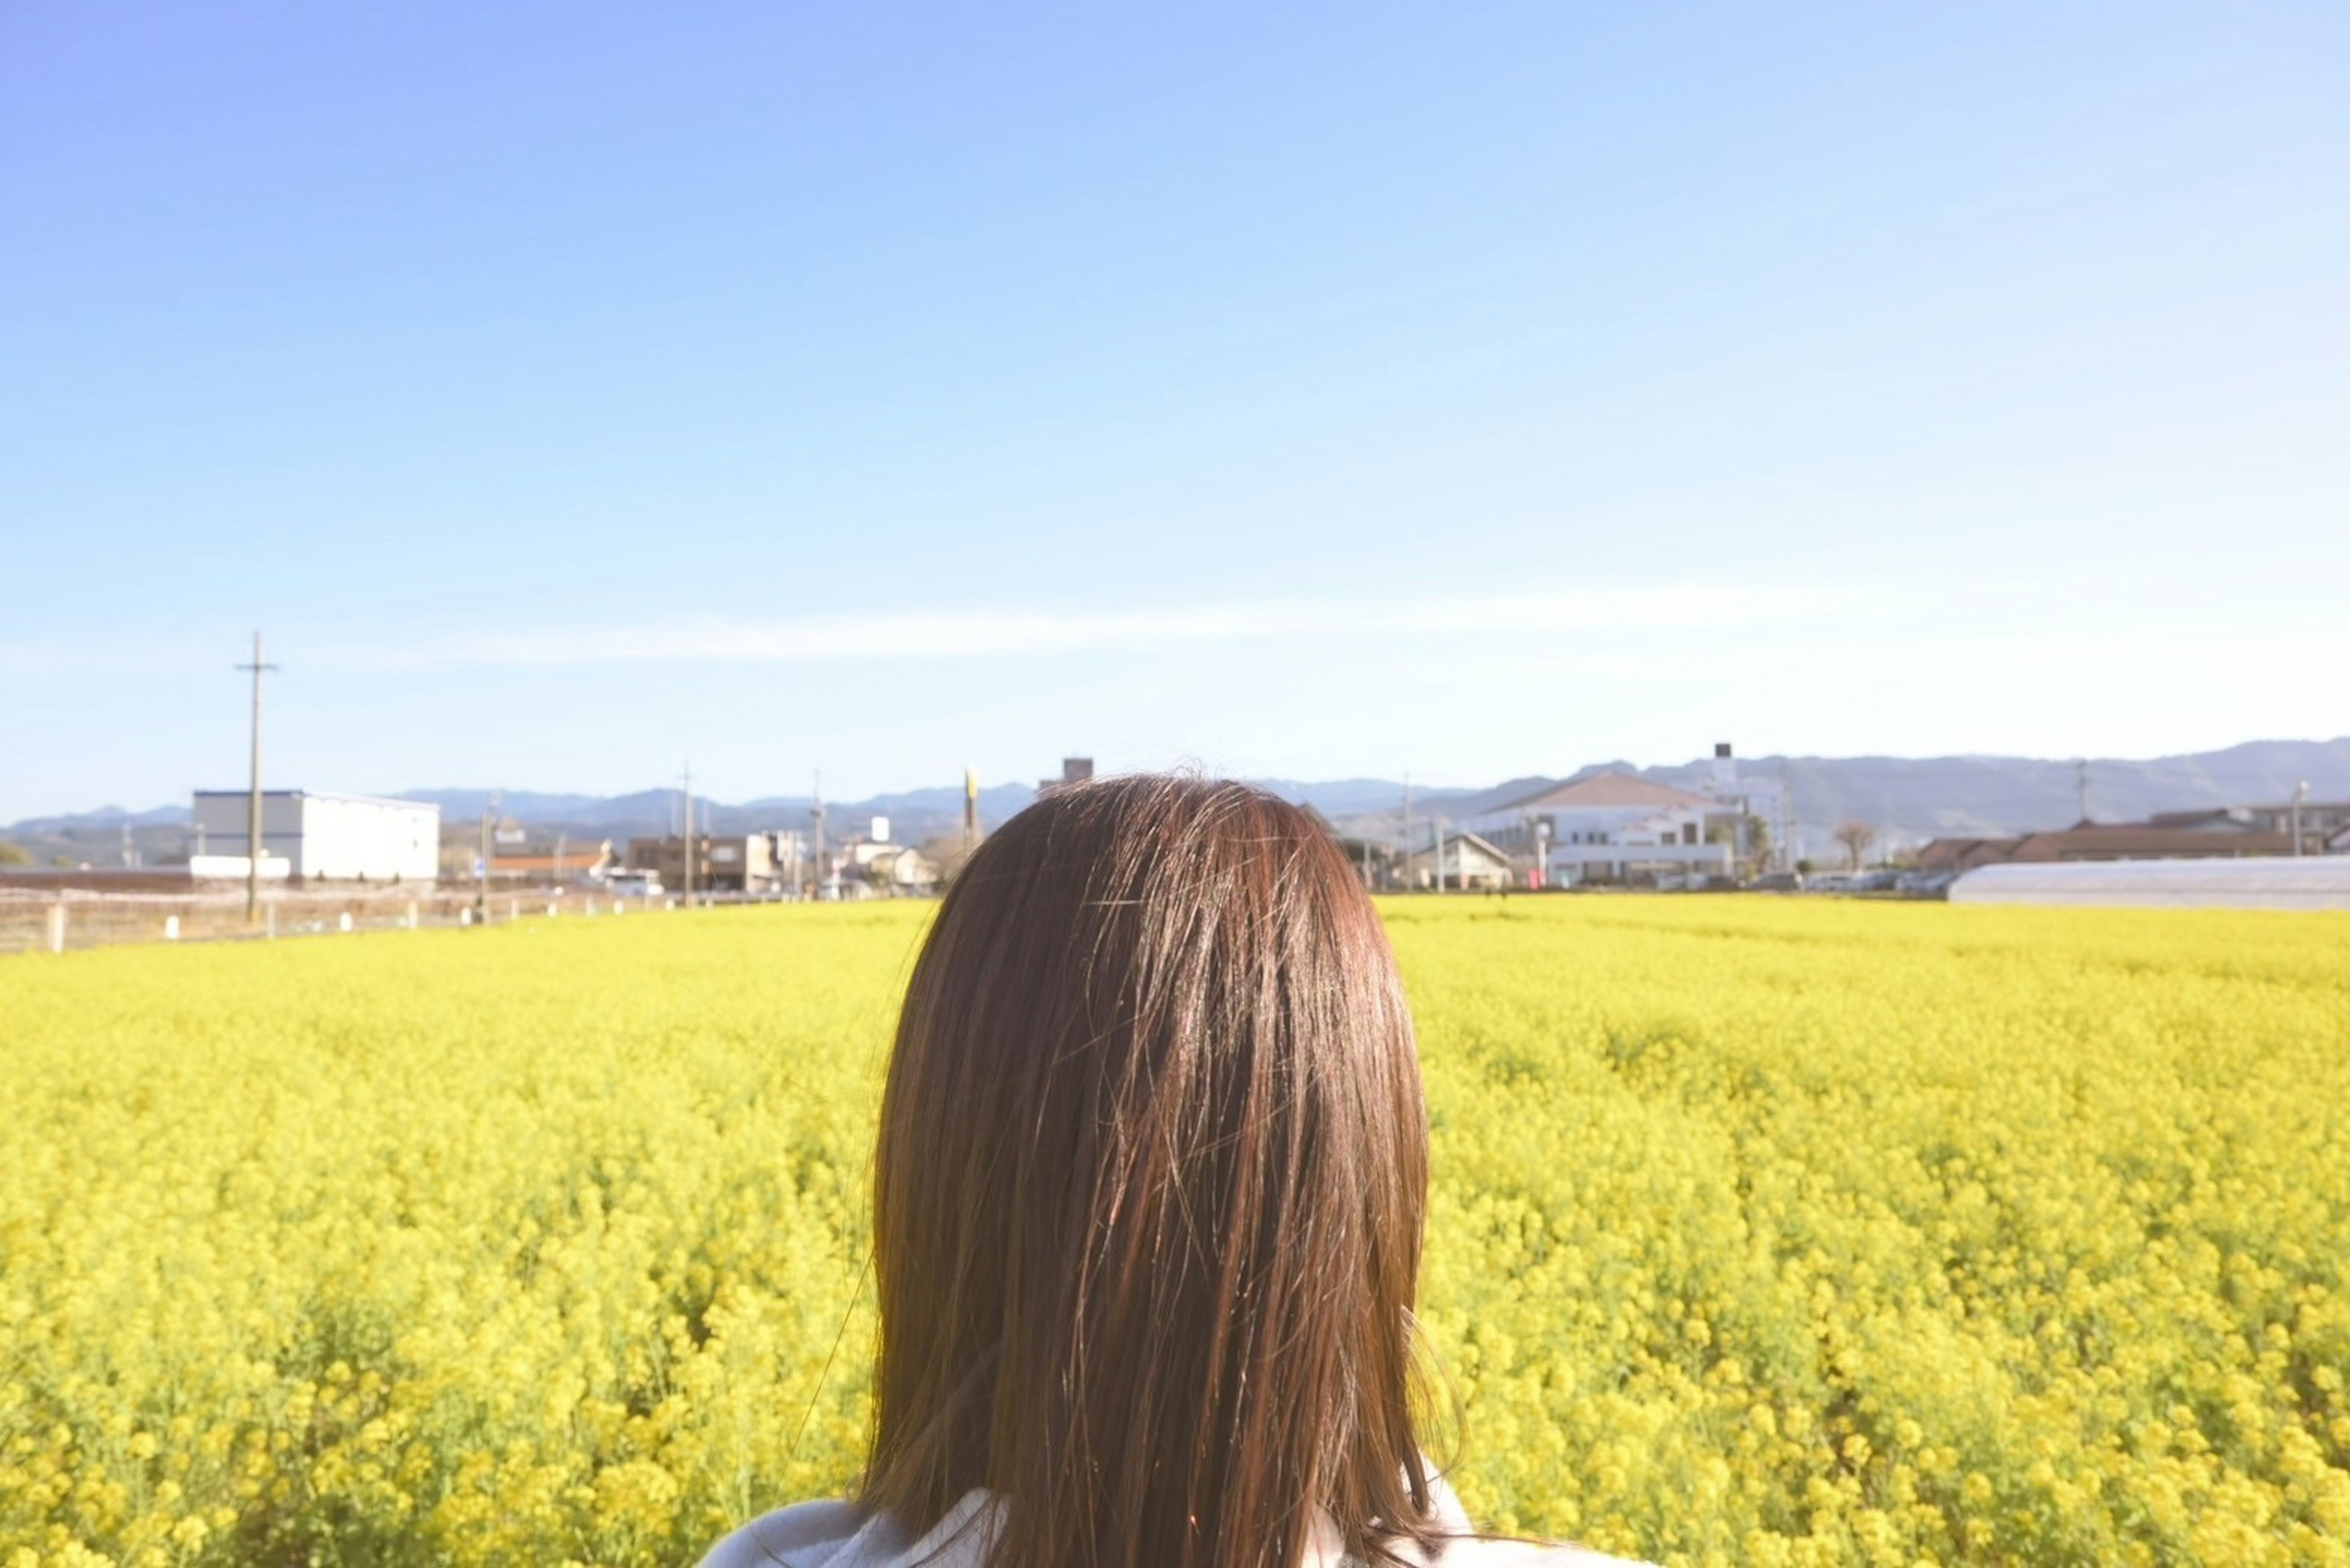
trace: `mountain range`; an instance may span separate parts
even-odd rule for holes
[[[1771,756],[1738,760],[1742,774],[1780,780],[1792,794],[1799,844],[1824,852],[1835,824],[1854,819],[1870,822],[1891,845],[1942,836],[2007,834],[2070,825],[2081,816],[2081,764],[2074,761],[1999,756],[1825,758]],[[2305,780],[2315,800],[2350,799],[2350,735],[2326,741],[2259,741],[2217,751],[2147,759],[2091,759],[2086,766],[2089,815],[2099,820],[2130,820],[2161,810],[2283,802]],[[60,856],[100,865],[116,861],[125,842],[149,865],[185,853],[188,810],[182,805],[136,812],[115,807],[17,822],[0,833],[42,863]],[[510,791],[498,795],[500,816],[545,834],[590,840],[674,832],[682,796],[674,788],[616,795]],[[1624,762],[1593,763],[1567,774],[1526,776],[1482,788],[1414,788],[1413,814],[1423,821],[1433,812],[1458,822],[1562,782],[1617,770],[1679,787],[1696,788],[1711,774],[1709,759],[1646,768]],[[1255,782],[1291,800],[1310,804],[1348,833],[1396,837],[1401,832],[1405,787],[1399,781],[1357,778],[1314,782],[1268,778]],[[832,834],[862,834],[874,815],[889,817],[892,838],[911,843],[957,831],[962,808],[962,789],[945,784],[826,805]],[[812,797],[787,794],[737,803],[695,801],[696,824],[722,833],[808,826]],[[447,831],[477,820],[493,797],[487,789],[453,787],[401,792],[404,797],[440,805]],[[979,802],[982,827],[992,828],[1035,799],[1031,785],[1008,784],[983,787]]]

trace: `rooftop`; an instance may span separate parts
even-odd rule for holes
[[[1613,771],[1548,788],[1498,809],[1506,811],[1627,807],[1720,811],[1721,802],[1620,772]]]
[[[371,805],[417,811],[430,812],[438,816],[442,809],[438,804],[398,797],[385,797],[358,794],[296,789],[265,789],[259,792],[265,799],[277,800],[308,798]],[[192,792],[196,799],[219,798],[248,799],[253,792],[246,788],[200,790]]]

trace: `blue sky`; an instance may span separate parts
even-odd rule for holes
[[[1376,774],[1456,783],[1706,751],[2138,755],[2349,730],[2350,13],[2338,6],[1263,7],[1103,8],[17,4],[0,8],[0,819],[243,781],[244,638],[271,639],[270,782],[315,788],[643,788],[691,763],[720,797],[945,782],[1035,778],[1065,753],[1307,778]]]

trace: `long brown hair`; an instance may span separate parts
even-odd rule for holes
[[[1414,1306],[1425,1202],[1428,1133],[1409,1018],[1381,924],[1343,853],[1315,817],[1263,792],[1236,784],[1155,775],[1108,780],[1051,794],[986,840],[955,880],[913,971],[889,1071],[877,1156],[874,1211],[880,1336],[875,1439],[859,1501],[922,1532],[974,1487],[1005,1498],[992,1560],[1002,1568],[1101,1564],[1295,1568],[1323,1511],[1354,1556],[1375,1562],[1435,1541],[1430,1477],[1414,1429]]]

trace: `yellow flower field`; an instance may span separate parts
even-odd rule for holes
[[[1440,1441],[1471,1508],[1496,1525],[1680,1563],[2350,1563],[2350,921],[2338,917],[2055,911],[1722,898],[1450,898],[1386,906],[1420,1027],[1436,1149],[1424,1315],[1453,1394]],[[221,947],[109,950],[0,961],[0,1563],[685,1563],[729,1523],[778,1501],[839,1491],[855,1471],[865,1419],[864,1179],[882,1053],[924,908],[767,909]]]

